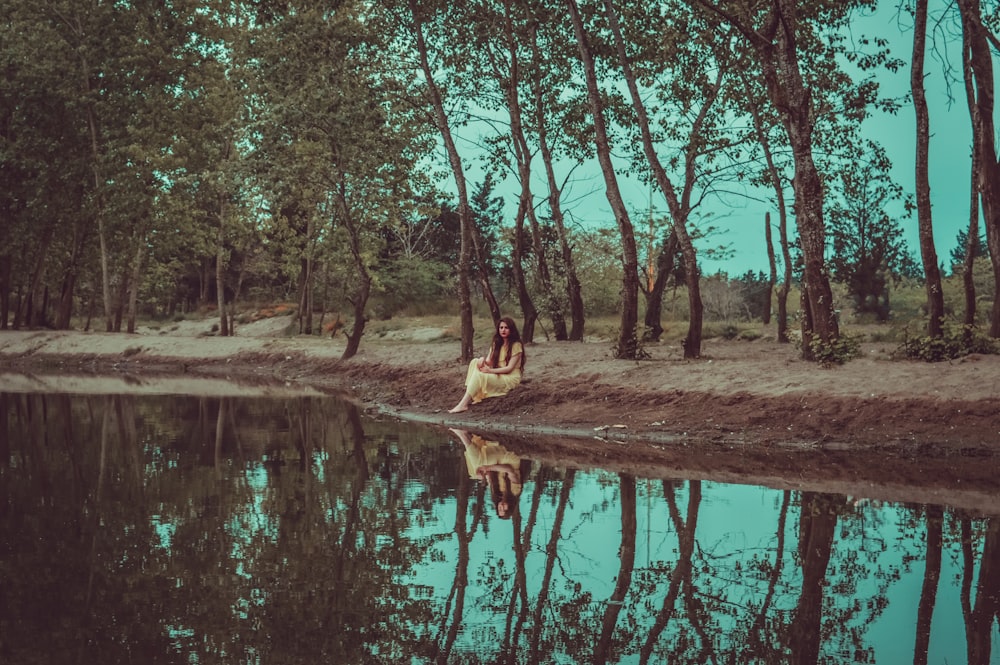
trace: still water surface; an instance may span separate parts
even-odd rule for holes
[[[497,437],[370,419],[346,402],[326,397],[245,398],[162,395],[92,395],[0,393],[0,531],[0,662],[7,663],[789,663],[1000,663],[996,615],[1000,594],[1000,519],[941,506],[882,503],[854,497],[674,478],[642,478],[599,469],[555,467],[531,460],[530,450],[511,451]]]

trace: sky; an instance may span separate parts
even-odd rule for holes
[[[930,0],[929,22],[936,35],[929,36],[925,68],[925,85],[930,117],[931,138],[929,167],[932,204],[932,222],[939,263],[949,270],[950,257],[959,230],[968,229],[970,191],[971,129],[962,80],[952,81],[950,101],[943,59],[953,68],[960,67],[960,38],[953,18],[938,22],[947,0]],[[768,269],[763,216],[770,210],[773,227],[777,225],[777,211],[765,202],[748,198],[743,201],[707,202],[701,212],[718,231],[699,246],[703,274],[722,272],[735,276]],[[877,13],[857,17],[852,26],[855,35],[880,35],[890,40],[891,55],[908,64],[897,72],[880,72],[879,79],[882,96],[901,97],[908,95],[913,34],[908,17],[897,17],[895,2],[883,1]],[[912,105],[907,103],[894,115],[877,112],[864,124],[864,133],[884,145],[893,164],[893,179],[910,195],[914,194],[915,118]],[[574,181],[563,202],[573,222],[588,228],[615,227],[614,218],[606,199],[602,175],[595,159],[574,172]],[[649,185],[620,177],[620,185],[638,233],[645,228],[650,204]],[[901,220],[907,247],[919,264],[918,222],[915,213]],[[505,196],[511,211],[516,205],[518,186],[510,178],[498,194]],[[704,249],[725,244],[731,250],[727,259],[714,261]],[[654,214],[664,215],[663,196],[653,193]],[[794,230],[794,220],[790,218],[790,235]],[[473,175],[472,182],[481,180]]]

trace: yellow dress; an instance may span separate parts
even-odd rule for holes
[[[472,445],[466,446],[465,457],[469,477],[473,479],[477,478],[476,472],[479,467],[500,464],[510,465],[515,471],[520,469],[521,458],[515,454],[507,450],[503,445],[496,441],[489,441],[478,435],[472,435],[471,439]],[[516,496],[520,494],[523,486],[523,478],[521,483],[511,482],[509,488],[512,494]],[[505,487],[508,481],[504,475],[500,473],[500,482],[501,488]]]
[[[469,365],[465,384],[467,392],[472,396],[471,402],[475,404],[489,397],[496,397],[504,395],[520,384],[522,377],[522,372],[519,366],[507,374],[485,374],[477,368],[477,360],[473,359]],[[519,342],[515,342],[511,349],[511,358],[523,353],[523,345]],[[503,363],[504,354],[501,350],[499,363]]]

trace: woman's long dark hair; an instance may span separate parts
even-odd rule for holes
[[[521,341],[520,334],[516,324],[512,318],[508,317],[503,317],[497,325],[497,329],[494,334],[491,350],[490,363],[492,367],[498,367],[502,365],[499,362],[500,350],[504,344],[504,340],[499,334],[499,324],[504,323],[508,326],[510,333],[508,337],[508,344],[505,358],[502,364],[504,366],[509,362],[514,344]],[[523,349],[523,344],[520,365],[520,369],[523,370],[525,364],[526,354]]]
[[[499,472],[490,470],[487,474],[486,483],[489,490],[491,500],[497,515],[501,519],[510,519],[517,510],[521,493],[514,494],[510,487],[509,481],[501,488]],[[517,470],[522,488],[526,482],[532,467],[531,459],[520,459]],[[510,512],[505,515],[500,515],[498,505],[502,500],[506,500],[510,507]]]

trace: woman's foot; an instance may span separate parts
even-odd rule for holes
[[[453,413],[451,414],[460,413],[468,410],[468,406],[457,405],[448,411],[448,413]]]

